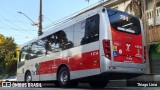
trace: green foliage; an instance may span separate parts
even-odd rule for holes
[[[160,53],[160,40],[156,48],[157,52]]]
[[[8,75],[15,75],[16,74],[17,64],[17,59],[16,58],[12,58],[12,60],[11,60],[6,63],[6,68],[7,66],[6,70]]]
[[[6,37],[1,34],[0,35],[0,69],[1,67],[0,72],[1,72],[0,74],[7,73],[9,75],[13,75],[16,73],[16,69],[17,65],[16,67],[17,57],[16,59],[15,54],[17,46],[14,42],[14,39],[11,37]]]

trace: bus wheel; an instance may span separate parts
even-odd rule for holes
[[[70,80],[70,76],[69,71],[67,67],[62,67],[59,72],[58,74],[58,78],[56,79],[58,79],[58,83],[60,87],[69,87],[70,85],[69,84]]]
[[[30,72],[27,72],[25,76],[25,82],[31,82],[32,81],[32,77]]]
[[[104,81],[106,82],[102,81],[98,81],[100,82],[96,81],[98,82],[94,81],[90,81],[89,84],[92,88],[104,88],[106,86],[108,82]]]

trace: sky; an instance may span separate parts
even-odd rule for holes
[[[38,22],[39,16],[39,1],[41,0],[1,0],[0,5],[0,34],[3,34],[4,36],[13,37],[15,41],[18,45],[21,45],[37,37],[38,35],[38,27],[36,26],[32,26],[32,22],[26,17],[22,14],[17,13],[20,12],[21,12],[27,15],[30,19],[36,23]],[[86,0],[42,0],[43,5],[42,8],[43,12],[42,10],[43,17],[42,28],[44,28],[58,20],[59,20],[74,13],[92,5],[98,2],[100,0],[90,0],[90,2],[86,2]],[[46,31],[46,29],[45,29],[42,31]]]

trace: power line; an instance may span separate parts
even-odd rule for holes
[[[49,30],[51,28],[59,25],[69,21],[73,19],[75,17],[87,10],[99,4],[100,3],[102,2],[100,1],[99,1],[95,3],[90,6],[83,9],[72,14],[58,20],[44,27],[43,30],[46,30],[44,29]]]
[[[12,15],[11,14],[11,13],[4,8],[0,6],[0,9],[4,11],[8,16],[11,16],[18,21],[22,22],[24,21],[22,21],[16,17]]]
[[[2,7],[0,5],[0,9],[4,11],[7,15],[15,19],[17,21],[22,22],[24,21],[22,21],[16,17],[12,15],[12,14]],[[27,24],[24,23],[20,23],[24,26]],[[34,29],[33,31],[35,31]]]
[[[0,29],[11,30],[20,31],[22,33],[23,31],[23,34],[27,32],[28,34],[32,35],[34,33],[30,32],[24,31],[23,30],[12,27],[7,27],[9,26],[5,27],[0,27]],[[6,24],[3,23],[3,25],[7,26],[6,25]],[[0,23],[1,23],[1,22],[0,21]],[[28,30],[29,30],[29,29],[28,28]]]
[[[1,17],[6,21],[7,21],[12,24],[12,25],[17,27],[20,28],[22,28],[18,26],[9,20],[4,17],[5,16],[0,15],[0,17]],[[25,30],[26,31],[25,29],[21,29],[21,30]],[[35,31],[34,29],[33,31]]]
[[[24,32],[23,30],[22,30],[15,28],[12,27],[6,24],[1,21],[0,22],[1,23],[6,26],[13,30],[20,31],[22,34],[22,31],[23,31],[24,34]],[[27,31],[25,31],[26,32],[29,34],[33,34]]]
[[[23,30],[27,31],[25,30],[30,31],[36,31],[38,30],[27,29],[23,29],[15,28],[18,30]],[[3,26],[0,26],[0,30],[1,28],[6,29],[11,29],[9,28],[4,27],[4,23]]]
[[[49,23],[53,23],[53,21],[51,21],[48,17],[44,16],[44,17]]]

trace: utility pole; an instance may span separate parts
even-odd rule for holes
[[[38,28],[38,36],[42,35],[43,34],[42,29],[42,0],[40,0],[40,6],[39,17],[39,21],[40,22],[36,23],[31,19],[24,13],[20,12],[17,13],[22,14],[26,17],[31,21],[33,26],[38,26],[39,30]]]
[[[146,43],[145,41],[146,45],[146,50],[147,48],[146,52],[150,51],[149,50],[149,36],[148,23],[147,14],[146,9],[147,11],[146,7],[147,8],[146,4],[146,0],[143,0],[143,9],[142,7],[143,11],[143,16],[142,17],[143,23],[145,34],[145,39]],[[147,53],[146,57],[147,56],[146,61],[146,65],[147,71],[146,69],[146,74],[150,74],[150,64],[149,57],[149,53]]]
[[[40,0],[40,7],[39,20],[39,25],[38,36],[42,35],[43,34],[42,29],[42,0]]]

